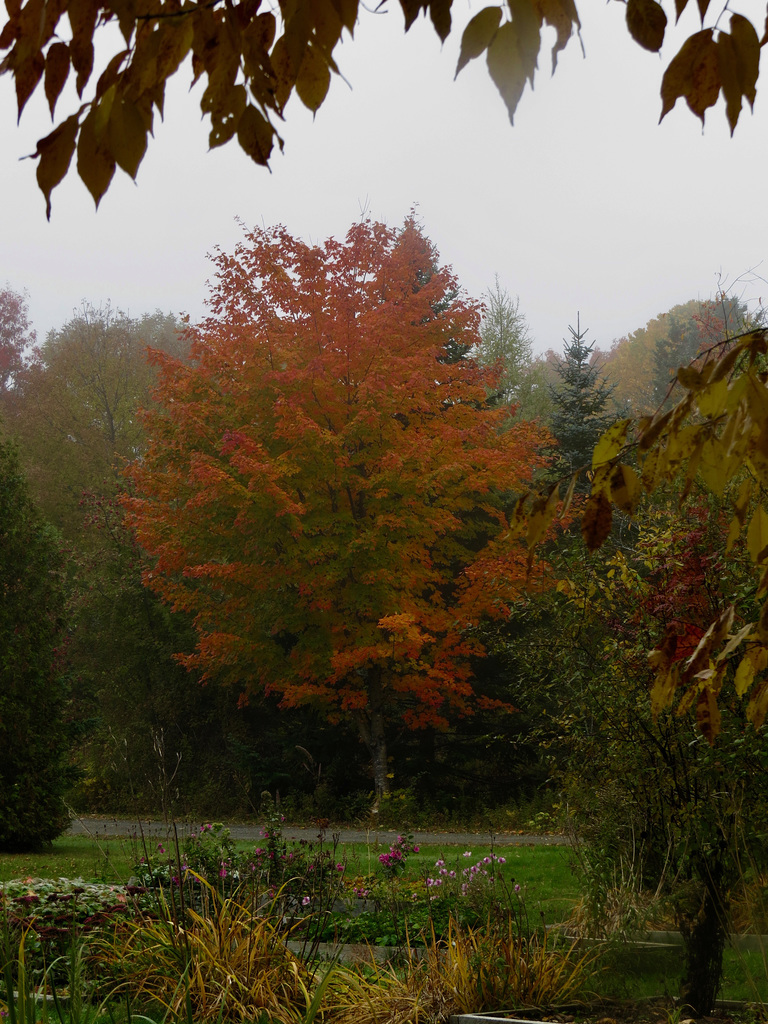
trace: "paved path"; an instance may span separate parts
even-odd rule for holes
[[[528,845],[568,845],[566,837],[558,835],[413,830],[415,842],[427,845],[456,845],[471,848],[472,844],[501,846]],[[73,819],[66,834],[76,836],[90,836],[94,838],[131,837],[135,835],[166,836],[173,833],[173,824],[147,819],[135,820],[100,817],[81,817]],[[338,832],[341,843],[369,843],[389,846],[399,834],[391,830],[341,828],[335,829],[329,827],[324,834],[329,839]],[[232,837],[238,840],[257,841],[262,838],[261,827],[253,824],[228,824]],[[283,836],[289,840],[318,839],[319,827],[302,827],[284,826]],[[199,826],[200,822],[188,821],[175,823],[179,835],[186,835],[191,828]]]

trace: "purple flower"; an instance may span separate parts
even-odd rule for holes
[[[310,903],[310,897],[308,896],[304,896],[302,900],[302,906],[308,906]]]
[[[520,892],[520,888],[521,888],[519,884],[515,884],[514,889],[515,892],[518,893]]]
[[[463,853],[463,857],[471,857],[472,855],[472,851],[466,851]]]

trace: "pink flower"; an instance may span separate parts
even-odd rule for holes
[[[302,906],[308,906],[310,903],[310,897],[308,896],[304,896],[302,900]]]
[[[415,853],[419,853],[419,847],[418,845],[414,845],[413,848],[413,852]]]
[[[472,851],[466,851],[463,853],[463,857],[471,857],[472,855]]]

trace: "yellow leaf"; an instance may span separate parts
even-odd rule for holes
[[[147,147],[147,135],[152,126],[151,111],[148,118],[142,114],[136,104],[119,97],[112,105],[109,124],[109,146],[118,165],[134,179]]]
[[[93,106],[81,126],[77,150],[77,161],[78,173],[90,192],[97,206],[109,186],[115,170],[115,161],[98,141],[95,132],[96,113]]]
[[[627,419],[622,419],[613,424],[599,439],[595,446],[592,457],[592,467],[594,471],[604,464],[611,461],[621,450],[625,445],[628,428],[631,421]]]
[[[51,210],[50,196],[52,189],[62,181],[68,170],[75,148],[79,123],[78,115],[72,115],[63,122],[46,137],[38,141],[35,155],[40,158],[36,173],[38,184],[46,199],[46,212],[50,220]]]
[[[538,544],[553,519],[559,498],[558,488],[554,485],[547,499],[540,498],[534,503],[528,524],[528,534],[527,543],[530,552]]]
[[[747,339],[743,339],[739,343],[726,351],[717,362],[711,376],[711,382],[726,378],[734,366],[745,347],[744,341]]]
[[[705,29],[689,37],[685,42],[664,73],[661,89],[662,101],[661,121],[673,107],[679,97],[684,97],[689,107],[703,122],[706,109],[717,101],[721,85],[718,69],[717,52],[712,29]]]
[[[72,66],[77,73],[76,84],[78,95],[82,97],[83,89],[90,76],[93,67],[94,53],[93,39],[100,7],[98,0],[71,0],[67,8],[67,13],[70,23],[72,34],[70,45],[70,53]]]
[[[534,77],[541,45],[541,26],[542,20],[536,4],[536,0],[507,0],[507,5],[510,10],[513,22],[517,31],[517,45],[522,69],[533,88]]]
[[[731,468],[730,460],[727,460],[719,440],[715,438],[711,438],[704,443],[701,449],[701,455],[698,465],[698,469],[707,487],[718,497],[722,497],[729,479]]]
[[[684,682],[693,678],[707,667],[713,650],[730,632],[735,614],[735,607],[730,604],[710,626],[699,642],[696,649],[687,662],[682,678]]]
[[[352,35],[356,26],[358,17],[358,4],[357,0],[331,0],[332,5],[336,11],[342,23]]]
[[[536,0],[536,7],[541,17],[547,24],[555,29],[557,38],[552,50],[552,73],[556,68],[558,55],[565,47],[575,28],[578,33],[580,29],[580,22],[574,0]]]
[[[761,505],[756,510],[750,522],[747,532],[747,542],[749,553],[753,561],[758,564],[763,561],[768,553],[768,515]]]
[[[697,702],[696,715],[698,727],[711,746],[720,732],[721,717],[716,697],[710,688],[706,687],[699,695]]]
[[[619,464],[615,468],[611,477],[610,488],[610,495],[615,504],[623,511],[631,515],[633,514],[639,502],[642,490],[640,479],[635,471],[630,466]]]
[[[697,699],[700,692],[698,685],[694,684],[687,689],[679,703],[676,709],[676,715],[679,717],[686,715]]]
[[[641,472],[641,478],[644,488],[648,493],[652,493],[664,475],[666,468],[666,455],[664,451],[658,448],[653,448],[643,461]]]
[[[670,467],[675,466],[691,456],[698,445],[704,441],[705,435],[703,424],[690,424],[680,429],[670,432],[666,447],[666,457]]]
[[[561,512],[561,518],[564,518],[571,506],[574,494],[578,476],[578,473],[574,473],[571,478],[567,488]]]
[[[641,451],[650,449],[658,437],[664,432],[676,409],[672,409],[662,414],[656,414],[650,421],[644,420],[640,420],[639,429],[638,446]]]
[[[740,662],[736,670],[734,681],[735,691],[738,697],[742,697],[748,690],[751,686],[756,673],[756,667],[752,651],[748,650]]]
[[[610,501],[602,491],[598,493],[590,495],[586,505],[582,520],[581,529],[583,539],[589,551],[594,552],[599,548],[610,533],[612,521],[612,513]]]
[[[45,94],[48,101],[51,117],[53,117],[56,102],[63,88],[68,76],[70,68],[70,56],[68,44],[57,42],[51,45],[46,53],[44,86]]]
[[[531,492],[525,492],[516,502],[515,509],[510,524],[509,538],[515,539],[521,536],[527,529],[528,524],[527,519],[526,506]]]
[[[768,708],[768,682],[764,679],[756,688],[748,704],[746,713],[748,719],[756,730],[761,728],[764,722]]]
[[[296,92],[303,104],[314,113],[319,109],[326,97],[330,84],[330,72],[327,59],[323,56],[315,46],[310,46],[305,52],[295,84]]]
[[[733,14],[731,18],[731,37],[737,57],[737,68],[742,92],[753,107],[756,93],[756,84],[759,72],[760,46],[760,41],[752,24],[748,19],[738,14]]]
[[[430,18],[435,29],[441,41],[443,43],[451,31],[451,0],[429,0],[429,8]]]
[[[627,26],[631,35],[639,45],[652,52],[658,52],[662,46],[667,22],[667,17],[662,7],[653,0],[628,0],[626,14]]]
[[[696,404],[702,416],[712,419],[719,417],[725,410],[728,393],[728,383],[724,378],[710,383],[696,395]]]
[[[727,658],[744,640],[750,634],[753,627],[753,623],[748,623],[730,638],[728,643],[724,649],[718,654],[717,661],[720,662]]]
[[[762,426],[768,419],[768,390],[762,382],[761,382],[752,371],[745,375],[746,379],[745,398],[750,412],[755,422]]]
[[[679,683],[677,666],[673,665],[656,676],[650,692],[651,709],[654,718],[657,718],[661,711],[670,705],[674,693]]]
[[[682,387],[690,391],[698,392],[703,387],[704,383],[701,372],[697,369],[693,367],[679,367],[676,374],[678,381]]]
[[[455,75],[457,76],[470,60],[477,58],[488,48],[501,22],[502,12],[501,7],[486,7],[480,11],[469,21],[462,35],[460,54]]]
[[[514,123],[513,118],[526,83],[527,73],[522,61],[519,46],[520,42],[516,25],[510,21],[501,25],[495,34],[487,50],[487,63],[490,75],[507,107],[510,123]]]
[[[752,483],[751,479],[747,478],[742,481],[740,486],[738,495],[734,504],[734,511],[742,527],[746,519],[746,514],[751,496],[752,488]]]
[[[276,135],[274,128],[255,107],[248,105],[241,116],[237,131],[238,142],[243,149],[257,164],[266,165],[273,147],[273,139]]]
[[[742,92],[737,64],[738,60],[731,36],[722,30],[719,34],[717,41],[717,49],[718,65],[723,94],[726,101],[726,113],[733,135],[742,107]]]

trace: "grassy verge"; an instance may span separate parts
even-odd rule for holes
[[[656,949],[625,946],[616,944],[604,954],[601,968],[595,980],[596,989],[602,997],[634,1000],[657,997],[663,995],[678,996],[683,972],[683,946]],[[719,998],[725,1000],[768,1002],[768,971],[762,954],[756,951],[744,952],[726,948],[724,959],[724,976]]]

